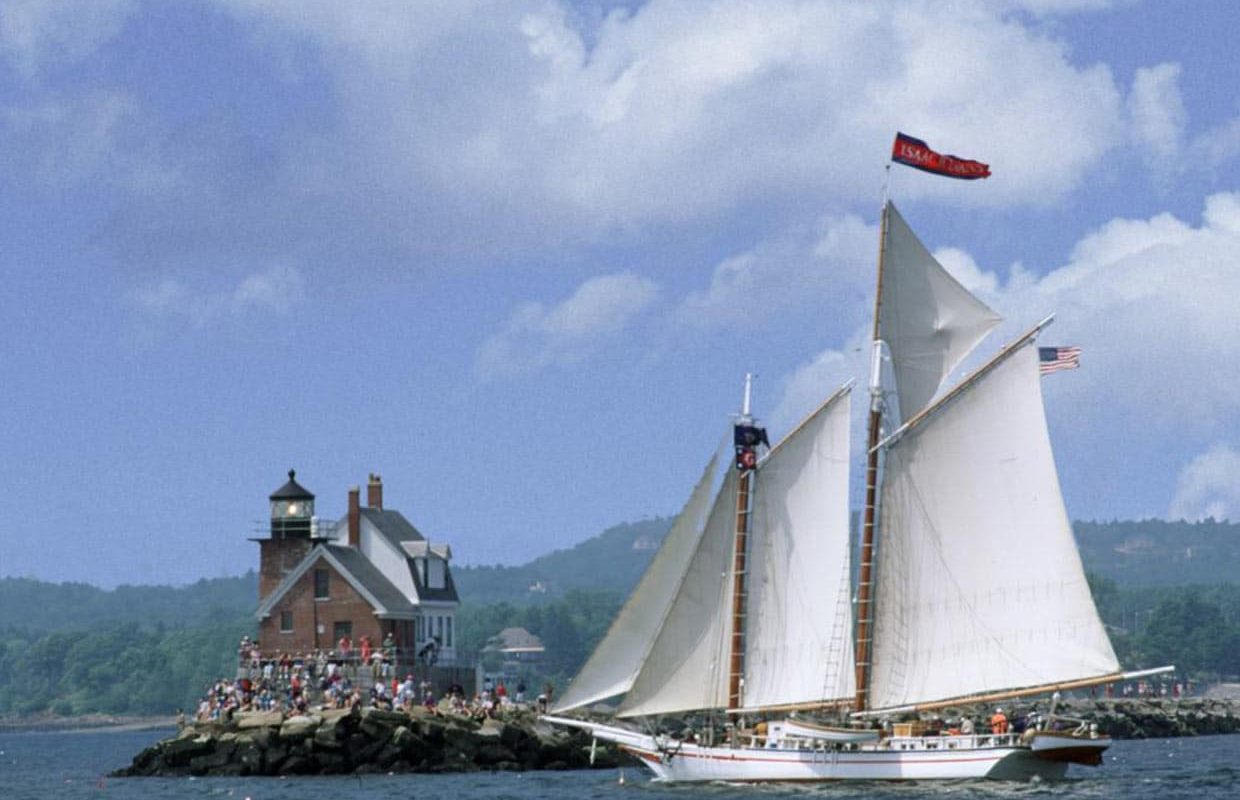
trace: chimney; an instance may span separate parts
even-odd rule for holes
[[[368,487],[367,506],[382,510],[383,506],[382,497],[383,489],[381,476],[372,472],[369,476]]]
[[[348,545],[355,548],[359,547],[360,543],[360,487],[354,486],[348,489]]]

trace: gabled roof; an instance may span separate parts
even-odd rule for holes
[[[443,588],[429,588],[424,584],[413,559],[415,552],[424,555],[428,548],[426,538],[398,511],[363,506],[359,511],[373,526],[398,552],[407,555],[406,559],[419,601],[432,602],[460,603],[448,562],[450,551],[445,544],[428,546],[431,554],[445,561],[445,584]]]
[[[425,537],[398,511],[381,509],[370,507],[362,507],[359,512],[389,541],[398,552],[403,552],[402,542],[410,542],[425,541]]]
[[[334,545],[320,544],[311,549],[306,556],[259,606],[255,614],[259,620],[270,616],[273,608],[310,568],[321,559],[327,561],[374,609],[376,616],[384,618],[413,619],[416,615],[415,607],[362,553],[350,547]]]

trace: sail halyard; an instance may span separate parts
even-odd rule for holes
[[[722,443],[708,462],[684,507],[677,516],[658,551],[603,638],[552,709],[559,713],[592,704],[628,691],[659,632],[674,600],[676,588],[688,567],[703,531],[710,508],[718,465],[723,449]]]
[[[902,579],[885,583],[875,610],[874,664],[869,707],[879,709],[956,702],[970,696],[1017,696],[1013,692],[1039,693],[1048,687],[1086,680],[1105,682],[1118,671],[1118,663],[1094,605],[1063,503],[1045,421],[1033,330],[883,444],[885,463],[882,489],[883,545],[878,554],[878,574]]]

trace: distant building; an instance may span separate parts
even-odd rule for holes
[[[423,662],[451,665],[456,659],[455,613],[460,603],[450,570],[451,550],[446,544],[432,544],[400,512],[384,508],[382,478],[370,475],[365,507],[360,504],[360,487],[348,489],[348,515],[336,522],[323,523],[314,514],[314,495],[298,484],[291,469],[288,482],[270,495],[271,515],[270,536],[260,539],[260,571],[258,617],[260,646],[266,653],[334,650],[344,636],[352,640],[355,648],[364,635],[377,650],[386,636],[391,633],[405,663],[417,657]]]
[[[637,551],[646,551],[657,550],[660,546],[658,541],[649,536],[643,535],[638,537],[633,541],[632,550]]]
[[[499,654],[501,677],[506,681],[516,681],[529,676],[541,663],[545,652],[545,648],[539,637],[520,627],[504,628],[498,635],[489,638],[483,654]]]

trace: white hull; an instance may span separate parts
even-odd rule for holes
[[[709,747],[659,738],[620,728],[575,720],[555,718],[548,720],[591,731],[597,739],[613,742],[642,761],[659,780],[679,782],[775,782],[853,780],[954,780],[983,778],[1005,780],[1062,779],[1070,763],[1095,763],[1112,741],[1108,738],[1085,739],[1077,737],[1034,738],[1032,745],[1016,735],[888,738],[876,743],[839,747]]]

